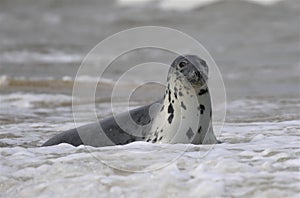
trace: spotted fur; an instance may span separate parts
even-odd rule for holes
[[[206,82],[208,69],[204,65],[205,62],[195,56],[192,56],[187,58],[192,60],[193,66],[183,57],[176,59],[172,64],[167,80],[168,82],[166,90],[167,97],[163,100],[163,105],[160,112],[156,115],[151,128],[149,141],[163,143],[192,143],[196,144],[211,143],[215,143],[217,142],[211,126],[211,103],[209,90],[205,82]],[[182,60],[186,60],[188,67],[178,67],[177,63]],[[158,131],[164,136],[159,136],[155,133]],[[198,66],[197,69],[194,65]]]

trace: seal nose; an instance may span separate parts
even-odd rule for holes
[[[195,76],[199,78],[201,77],[201,73],[198,71],[194,71]]]
[[[192,78],[197,81],[201,81],[205,82],[208,78],[206,72],[202,71],[199,71],[197,70],[192,72],[193,77]]]

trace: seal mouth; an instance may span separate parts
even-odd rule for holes
[[[201,86],[205,84],[206,84],[206,83],[208,79],[207,73],[206,75],[204,72],[199,71],[195,71],[190,73],[192,74],[188,76],[187,79],[189,82],[195,85],[201,85]]]
[[[188,81],[194,85],[202,85],[206,84],[206,83],[208,79],[206,75],[204,75],[198,76],[194,75],[192,76],[187,78]]]

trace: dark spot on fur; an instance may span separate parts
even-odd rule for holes
[[[162,112],[164,109],[164,104],[161,108],[160,112]]]
[[[186,107],[182,101],[181,102],[181,106],[185,111],[186,109]]]
[[[152,143],[155,143],[157,141],[157,137],[155,137],[152,141]]]
[[[183,96],[182,92],[180,90],[179,92],[179,96]]]
[[[201,96],[202,95],[208,92],[208,88],[204,89],[200,89],[199,93],[197,94]]]
[[[190,139],[193,137],[194,133],[190,127],[189,129],[186,133],[186,134],[189,140]]]
[[[210,108],[210,119],[212,116],[212,110]]]
[[[201,104],[200,104],[198,108],[199,111],[200,109],[200,113],[203,114],[205,110],[205,106]]]
[[[171,124],[174,117],[174,114],[170,114],[168,118],[169,125],[170,124]]]
[[[200,134],[202,130],[202,126],[200,126],[197,132]]]
[[[158,140],[160,140],[158,141],[162,140],[163,136],[161,136]]]
[[[176,86],[174,88],[174,95],[177,100],[177,96],[178,90]]]
[[[168,97],[168,101],[171,102],[171,91],[169,89]]]
[[[172,113],[174,113],[174,109],[172,104],[169,104],[168,109],[168,113],[174,114]]]

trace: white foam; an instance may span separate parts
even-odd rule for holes
[[[220,1],[221,0],[189,0],[185,1],[179,0],[165,0],[160,2],[160,8],[168,10],[182,10],[182,11],[186,10],[190,10],[195,8],[204,7],[206,6]]]
[[[62,52],[57,51],[53,51],[48,53],[44,53],[32,51],[28,51],[24,50],[22,51],[18,51],[4,52],[0,57],[1,62],[18,63],[23,63],[25,62],[30,63],[34,62],[51,63],[68,63],[79,62],[82,60],[82,56],[81,56],[77,54],[69,54]]]
[[[119,5],[124,6],[135,6],[150,3],[156,3],[161,9],[170,10],[175,10],[182,11],[189,10],[201,7],[205,7],[215,3],[223,1],[226,2],[225,0],[118,0]],[[279,2],[283,0],[239,0],[253,3],[266,6],[270,6]]]
[[[118,0],[118,3],[121,5],[125,5],[129,6],[127,5],[132,5],[143,4],[156,1],[157,0]]]
[[[63,81],[68,82],[72,82],[73,80],[73,78],[69,76],[63,76],[62,79]]]
[[[100,80],[99,77],[89,76],[83,75],[81,76],[76,76],[76,81],[80,82],[93,83],[101,82],[109,84],[113,84],[116,82],[112,79],[100,77],[102,78]]]
[[[224,143],[212,147],[208,145],[162,145],[143,142],[136,142],[123,146],[116,146],[100,148],[85,146],[74,147],[67,144],[62,144],[50,147],[36,148],[0,148],[0,182],[5,185],[2,188],[2,195],[7,197],[12,196],[68,196],[77,195],[106,197],[108,195],[139,197],[141,194],[146,197],[166,197],[170,196],[201,197],[258,197],[262,195],[270,196],[275,193],[292,197],[297,193],[298,171],[300,167],[300,163],[296,153],[300,153],[299,140],[299,133],[281,133],[287,126],[292,130],[297,130],[298,124],[294,120],[274,123],[269,122],[229,124],[225,126],[222,136]],[[36,127],[44,125],[40,123],[30,127]],[[13,138],[12,141],[20,141],[19,138]],[[25,125],[14,126],[26,128]],[[70,193],[66,195],[66,188]],[[40,136],[45,134],[37,132]],[[252,137],[256,137],[254,142]]]
[[[0,76],[0,86],[7,86],[9,83],[9,77],[5,75],[1,75],[3,76]]]
[[[71,102],[72,98],[73,97],[61,94],[54,94],[56,95],[48,94],[35,94],[27,93],[15,92],[17,93],[6,94],[1,95],[0,99],[0,103],[3,104],[2,108],[4,108],[4,104],[12,107],[16,107],[29,108],[34,107],[35,104],[40,103],[56,104],[60,104],[64,102]],[[5,106],[6,109],[9,106]]]
[[[244,0],[246,1],[255,3],[263,5],[268,6],[275,4],[283,0]]]

